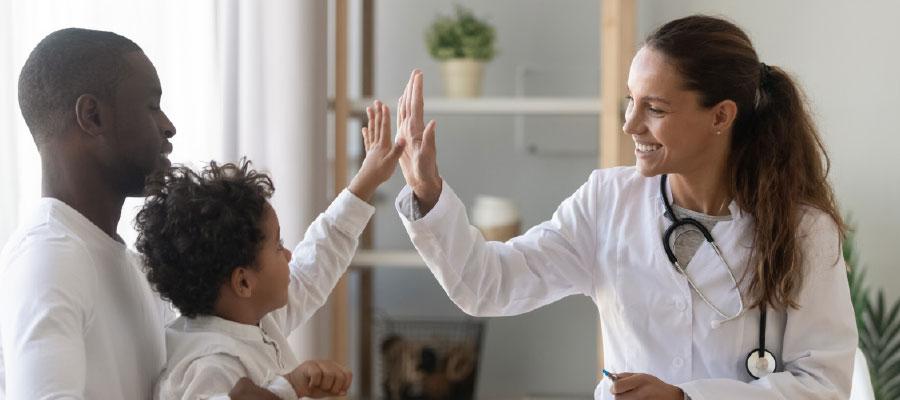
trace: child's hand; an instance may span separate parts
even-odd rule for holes
[[[368,122],[367,126],[362,128],[362,133],[366,152],[366,156],[359,171],[349,185],[349,190],[362,200],[369,201],[378,186],[390,178],[396,169],[405,144],[402,138],[393,144],[391,138],[391,125],[389,108],[377,99],[372,106],[367,108]]]
[[[332,361],[326,360],[311,360],[303,363],[290,372],[285,377],[292,385],[298,397],[304,397],[319,398],[346,395],[352,381],[352,372],[348,369]]]

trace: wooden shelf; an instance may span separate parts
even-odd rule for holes
[[[601,102],[599,98],[545,97],[483,97],[468,99],[440,98],[426,98],[426,112],[432,114],[452,115],[456,114],[463,115],[575,115],[598,116],[601,110]],[[357,117],[363,117],[367,106],[371,105],[375,98],[348,98],[350,115]],[[397,99],[378,98],[392,107],[397,103]],[[334,100],[329,98],[329,108],[334,109]]]
[[[359,250],[351,262],[349,267],[356,268],[384,268],[407,269],[425,269],[426,265],[424,261],[415,250],[393,250],[387,251],[365,250]]]
[[[604,168],[620,165],[631,165],[634,161],[633,144],[626,135],[622,135],[623,113],[619,110],[622,100],[627,93],[625,85],[629,66],[635,51],[636,0],[599,0],[600,72],[599,96],[579,98],[565,97],[485,97],[470,99],[455,99],[426,96],[425,112],[430,115],[447,115],[522,116],[528,115],[596,117],[599,121],[598,142],[598,166]],[[333,140],[335,152],[333,174],[335,193],[339,193],[346,185],[347,169],[347,122],[352,119],[365,118],[365,108],[377,98],[394,108],[397,102],[395,97],[375,97],[373,73],[374,57],[374,0],[362,0],[362,42],[361,73],[361,98],[350,98],[347,69],[349,62],[347,40],[351,23],[348,19],[348,0],[336,0],[334,16],[335,25],[334,98],[327,99],[327,107],[333,112],[334,122]],[[371,326],[372,294],[372,273],[373,268],[426,269],[425,263],[415,251],[382,251],[360,250],[351,262],[351,266],[360,276],[359,326]],[[346,335],[350,315],[346,283],[343,279],[333,291],[331,358],[345,364],[349,364],[349,341]],[[371,332],[364,329],[359,334],[360,391],[356,394],[361,398],[373,398],[375,384],[371,381],[372,363],[370,352]],[[539,395],[531,396],[491,397],[495,400],[572,399],[580,396]],[[598,324],[597,347],[598,370],[603,367],[602,334]]]

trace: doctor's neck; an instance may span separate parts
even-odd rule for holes
[[[688,174],[681,173],[668,175],[674,204],[680,207],[708,215],[721,216],[730,215],[728,207],[733,197],[726,182],[724,168],[712,168]]]

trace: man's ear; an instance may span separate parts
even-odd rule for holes
[[[230,282],[230,286],[236,295],[241,298],[250,298],[258,280],[255,271],[249,267],[237,267],[232,272]]]
[[[76,99],[75,112],[76,123],[82,131],[92,136],[100,136],[109,125],[111,118],[111,113],[110,109],[102,104],[97,97],[91,94],[83,94]]]

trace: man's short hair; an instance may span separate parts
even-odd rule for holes
[[[92,94],[102,99],[112,99],[118,84],[125,76],[128,69],[123,55],[132,52],[142,52],[141,48],[131,40],[115,33],[77,28],[68,28],[52,32],[37,44],[23,66],[18,82],[18,99],[22,114],[37,144],[45,143],[75,121],[74,108],[77,98],[84,94]]]

